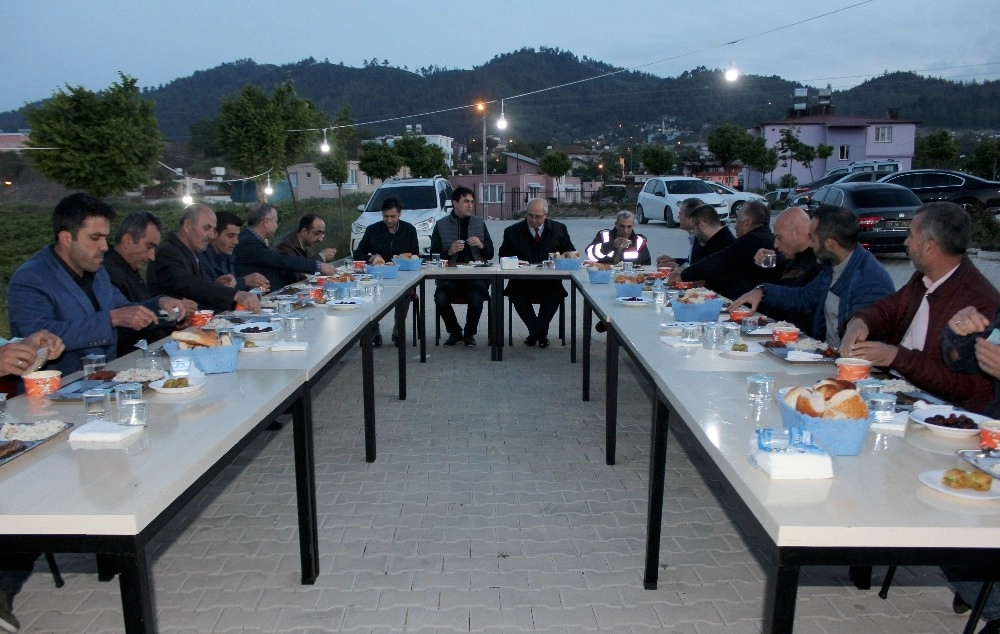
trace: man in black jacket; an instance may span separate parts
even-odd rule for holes
[[[331,275],[337,273],[333,265],[308,258],[280,253],[268,248],[268,240],[273,239],[278,227],[278,209],[267,203],[258,203],[249,210],[247,220],[248,228],[243,229],[239,236],[237,245],[234,251],[236,276],[244,276],[257,271],[266,277],[272,289],[282,288],[286,282],[286,275],[297,273]]]
[[[510,226],[504,231],[503,241],[499,250],[500,257],[514,257],[532,263],[537,263],[547,259],[549,253],[575,251],[564,224],[547,219],[548,204],[544,199],[534,198],[527,204],[525,220]],[[504,292],[510,299],[519,316],[528,328],[529,335],[523,342],[532,347],[537,343],[540,348],[548,347],[548,327],[562,300],[567,294],[560,280],[511,280]],[[536,315],[531,301],[539,302],[539,309]]]

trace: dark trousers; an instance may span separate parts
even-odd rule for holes
[[[476,334],[484,303],[489,293],[489,282],[485,280],[439,280],[437,284],[434,296],[435,305],[438,313],[441,317],[449,334],[459,336],[470,337]],[[456,297],[465,299],[467,303],[467,313],[464,331],[459,324],[451,302]]]
[[[515,310],[527,327],[530,336],[537,338],[547,338],[549,325],[559,308],[562,300],[565,296],[565,290],[560,282],[527,280],[509,282],[506,292]],[[539,304],[537,316],[534,309],[533,303]]]
[[[20,592],[24,584],[31,575],[33,571],[35,560],[39,557],[39,553],[5,553],[0,556],[0,592],[6,592],[14,595]]]

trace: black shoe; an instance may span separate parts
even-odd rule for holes
[[[399,347],[399,343],[398,338],[396,335],[392,335],[391,338],[392,342],[394,346]]]
[[[1000,634],[1000,619],[996,619],[987,622],[985,626],[977,634]]]
[[[599,321],[595,326],[595,330],[599,333],[604,333],[607,331],[607,327],[605,323],[603,321]]]
[[[12,600],[14,595],[9,592],[0,592],[0,631],[14,633],[18,631],[20,627],[19,621],[14,615],[12,609]]]
[[[549,347],[550,343],[547,337],[540,337],[538,340],[538,347],[543,349]]]
[[[466,347],[475,347],[477,344],[475,337],[476,336],[471,335],[464,337],[464,342]]]
[[[265,428],[268,431],[279,431],[283,429],[283,423],[279,421],[275,420]]]
[[[448,347],[452,347],[464,340],[464,337],[460,334],[450,334],[447,340],[442,344]]]
[[[530,347],[534,346],[538,341],[536,337],[532,336],[527,336],[523,341],[524,344]]]
[[[953,597],[952,608],[955,613],[960,615],[967,613],[971,610],[971,606],[964,601],[960,594],[955,593]]]
[[[377,348],[377,347],[381,347],[383,343],[383,339],[381,334],[380,333],[376,335],[375,335],[373,339],[373,346]]]

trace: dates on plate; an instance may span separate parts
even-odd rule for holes
[[[977,424],[967,416],[959,414],[951,414],[947,416],[938,414],[925,419],[925,423],[953,429],[962,429],[966,430],[977,429]]]

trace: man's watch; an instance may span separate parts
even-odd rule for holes
[[[754,290],[758,290],[762,293],[761,294],[762,299],[766,294],[766,292],[765,285],[762,284],[755,286]]]

